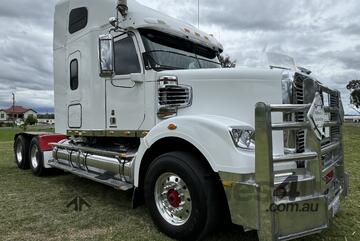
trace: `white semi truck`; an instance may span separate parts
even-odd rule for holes
[[[15,137],[14,152],[17,165],[22,169],[31,168],[35,175],[40,176],[49,168],[56,168],[125,191],[133,191],[133,207],[146,203],[153,221],[161,231],[173,238],[181,240],[201,240],[220,223],[228,220],[249,230],[257,230],[260,241],[289,240],[320,232],[329,227],[330,222],[339,209],[340,199],[347,194],[348,178],[344,168],[342,134],[343,110],[339,91],[329,89],[318,81],[307,70],[274,65],[267,69],[222,69],[218,59],[224,48],[215,38],[186,23],[141,5],[135,1],[97,0],[60,0],[56,6],[54,29],[54,65],[56,133],[20,133]]]

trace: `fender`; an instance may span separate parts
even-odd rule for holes
[[[253,173],[255,169],[255,155],[253,152],[243,151],[235,147],[229,131],[229,128],[233,126],[240,127],[250,127],[252,126],[234,119],[224,117],[207,115],[197,115],[195,116],[185,116],[175,117],[161,122],[152,129],[145,138],[141,139],[141,144],[136,158],[134,170],[134,181],[135,186],[138,186],[140,169],[142,160],[145,153],[153,144],[162,139],[168,137],[176,137],[184,140],[190,143],[199,150],[208,161],[214,172],[219,172],[219,171],[242,174]],[[172,130],[168,129],[169,124],[173,124],[177,127]]]

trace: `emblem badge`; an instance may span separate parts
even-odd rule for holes
[[[328,115],[325,111],[324,104],[322,99],[320,93],[317,92],[314,100],[307,115],[308,119],[313,130],[318,138],[318,139],[322,140],[323,138],[326,134],[326,129],[324,126],[325,122],[329,121],[329,117]]]

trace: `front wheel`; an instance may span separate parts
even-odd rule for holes
[[[219,204],[220,196],[215,176],[212,171],[202,165],[200,159],[192,155],[182,152],[171,152],[158,157],[150,166],[145,177],[144,191],[145,193],[145,200],[154,222],[162,232],[173,238],[180,240],[197,240],[201,239],[214,228],[218,219],[221,207]]]

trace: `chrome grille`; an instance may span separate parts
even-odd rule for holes
[[[340,97],[338,93],[336,92],[334,92],[330,94],[330,107],[338,108],[340,107],[340,103],[339,99]],[[340,126],[333,126],[335,127],[331,127],[330,130],[331,141],[339,140],[340,138],[341,133],[340,130]],[[333,113],[335,112],[331,113],[331,121],[338,121],[339,119],[339,113]]]
[[[294,103],[296,104],[304,104],[304,79],[303,81],[302,75],[298,74],[295,76],[294,85],[293,83]],[[296,152],[299,153],[303,153],[305,150],[305,133],[304,129],[296,132]],[[295,118],[296,122],[304,122],[305,120],[305,112],[299,112],[295,114]]]

